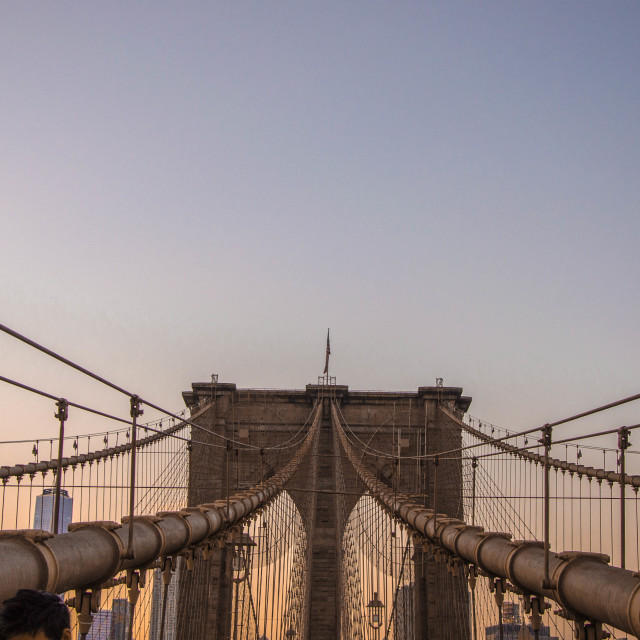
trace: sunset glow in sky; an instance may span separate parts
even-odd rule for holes
[[[215,374],[242,387],[302,387],[322,374],[327,326],[331,328],[331,374],[354,389],[415,389],[440,377],[474,397],[470,412],[504,427],[530,427],[640,391],[640,250],[640,3],[618,1],[512,2],[133,3],[3,3],[0,12],[0,146],[0,321],[150,400],[176,410],[182,407],[181,392]],[[0,374],[107,411],[127,415],[129,402],[0,334]],[[0,386],[2,437],[55,431],[52,403]],[[81,432],[97,425],[78,416],[69,428]],[[638,422],[638,408],[618,413],[620,421]]]

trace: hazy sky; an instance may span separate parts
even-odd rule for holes
[[[331,326],[331,373],[351,388],[412,390],[441,378],[474,397],[471,413],[506,427],[530,427],[640,390],[639,292],[640,246],[640,4],[635,0],[564,2],[190,2],[27,3],[9,0],[0,4],[0,321],[171,410],[182,407],[181,392],[214,373],[241,386],[301,388],[322,373],[327,326]],[[126,416],[128,404],[0,334],[0,374]],[[0,423],[4,440],[16,430],[55,429],[51,403],[2,387]],[[636,408],[619,419],[640,422]],[[90,428],[77,418],[71,429]]]

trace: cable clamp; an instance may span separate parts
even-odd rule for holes
[[[477,566],[474,564],[468,564],[468,581],[469,587],[472,591],[475,589],[478,575]]]
[[[74,608],[77,613],[79,636],[83,637],[88,634],[91,628],[93,620],[93,613],[98,611],[100,603],[100,589],[92,590],[76,590],[74,597],[70,598],[65,601],[68,606]]]

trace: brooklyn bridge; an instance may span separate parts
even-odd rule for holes
[[[298,389],[242,389],[215,376],[183,393],[185,405],[178,413],[126,389],[9,328],[1,331],[124,395],[111,414],[82,405],[52,389],[35,388],[27,381],[0,376],[1,381],[52,404],[51,438],[32,440],[20,433],[28,459],[1,467],[0,600],[10,597],[23,587],[61,593],[72,611],[74,637],[115,639],[330,640],[573,638],[591,640],[640,636],[640,542],[638,519],[639,458],[631,446],[636,425],[611,424],[608,410],[640,399],[640,393],[520,431],[497,426],[470,414],[472,398],[440,379],[411,391],[357,391],[325,374]],[[95,413],[113,425],[101,433],[69,433],[69,414]],[[601,426],[577,436],[567,426],[590,416]],[[159,419],[145,421],[147,408],[160,413]]]

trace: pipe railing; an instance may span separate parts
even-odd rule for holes
[[[316,436],[323,409],[318,403],[312,425],[300,447],[288,464],[268,480],[250,489],[214,502],[170,512],[161,512],[155,516],[135,516],[132,523],[125,517],[122,525],[114,522],[97,522],[75,523],[69,525],[69,533],[56,535],[40,530],[24,530],[0,531],[0,575],[4,576],[0,584],[0,601],[9,598],[22,588],[38,589],[58,593],[74,590],[99,588],[120,571],[148,568],[158,559],[182,554],[206,545],[226,534],[263,508],[283,490],[302,462]],[[133,558],[126,557],[130,526],[133,528],[132,544]]]
[[[640,577],[638,573],[609,566],[607,555],[577,552],[550,553],[549,561],[550,586],[543,588],[545,548],[543,543],[535,541],[513,541],[509,533],[486,531],[480,527],[468,525],[463,521],[438,513],[415,502],[405,495],[396,493],[381,482],[361,464],[348,441],[340,423],[336,407],[332,404],[332,420],[344,450],[361,480],[370,492],[386,510],[426,542],[434,545],[465,564],[481,569],[491,578],[506,579],[523,594],[541,599],[548,598],[553,600],[578,621],[588,621],[595,624],[607,624],[640,638]]]

